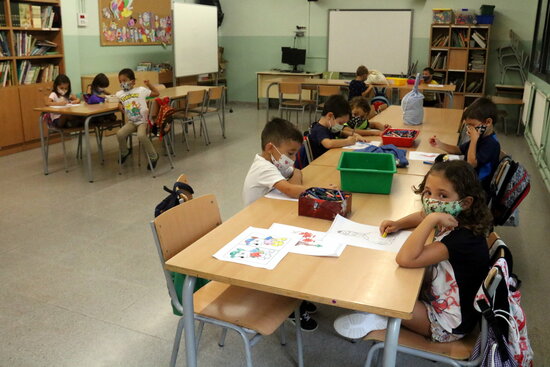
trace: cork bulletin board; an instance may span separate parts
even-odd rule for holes
[[[171,0],[98,0],[100,40],[101,46],[118,46],[147,45],[172,44],[172,29]]]

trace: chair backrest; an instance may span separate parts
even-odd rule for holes
[[[487,238],[487,240],[488,248],[490,249],[492,248],[496,241],[500,239],[500,236],[495,232],[491,232]]]
[[[313,159],[313,155],[311,147],[311,144],[308,135],[304,134],[304,141],[303,143],[305,147],[305,150],[308,161],[308,163],[311,163]]]
[[[225,87],[219,86],[216,87],[214,87],[210,88],[208,93],[209,97],[209,101],[221,100],[224,88]]]
[[[339,86],[319,85],[318,88],[318,95],[320,96],[327,97],[341,93],[340,92],[340,88]]]
[[[206,90],[199,90],[197,91],[189,91],[187,95],[185,109],[185,115],[188,115],[190,109],[199,107],[201,115],[204,111],[207,98]]]
[[[301,83],[282,82],[280,83],[279,84],[279,91],[280,95],[291,94],[301,96],[302,88]]]
[[[160,215],[151,222],[153,232],[159,252],[160,259],[162,264],[187,247],[221,224],[222,222],[217,201],[214,195],[210,194],[180,204],[165,212]]]

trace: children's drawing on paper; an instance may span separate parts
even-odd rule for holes
[[[324,232],[315,231],[303,228],[287,225],[275,223],[270,228],[271,230],[275,230],[299,236],[299,241],[295,246],[290,249],[290,252],[301,254],[319,256],[339,256],[343,250],[345,246],[343,246],[339,243],[328,243],[322,242],[325,236]]]
[[[391,245],[396,237],[388,237],[384,238],[379,234],[378,229],[375,233],[371,232],[362,232],[350,230],[338,230],[337,233],[346,236],[355,237],[360,238],[366,241],[374,243],[380,245]]]

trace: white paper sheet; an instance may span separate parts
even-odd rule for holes
[[[47,107],[56,108],[65,108],[78,106],[82,105],[80,103],[78,104],[74,104],[68,103],[68,104],[61,106],[49,106]]]
[[[300,237],[296,235],[289,234],[288,232],[282,233],[266,229],[251,227],[248,228],[223,247],[212,256],[220,260],[238,263],[251,266],[263,268],[271,270],[282,260],[293,246],[299,241]]]
[[[342,149],[349,149],[354,150],[363,149],[369,146],[369,145],[376,146],[380,146],[381,142],[379,141],[372,141],[367,143],[365,142],[357,142],[353,145],[342,147]]]
[[[297,235],[301,238],[299,242],[288,251],[290,252],[300,254],[316,256],[324,256],[339,257],[346,245],[336,242],[323,242],[326,233],[293,226],[275,223],[270,228],[270,230],[283,233],[284,232],[288,232],[294,235]]]
[[[265,195],[266,198],[281,200],[293,201],[297,202],[299,200],[295,198],[292,198],[288,196],[276,189],[274,189]]]
[[[415,151],[409,151],[408,158],[410,160],[417,160],[421,161],[432,162],[433,163],[437,157],[438,156],[444,153],[431,153]],[[458,160],[462,159],[460,155],[446,154],[449,158],[449,160]]]
[[[335,242],[360,247],[397,253],[405,241],[411,233],[410,231],[400,231],[396,233],[388,234],[386,238],[382,237],[379,232],[379,227],[357,223],[347,219],[339,215],[337,215],[332,224],[323,241],[326,242]]]

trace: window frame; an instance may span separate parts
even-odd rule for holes
[[[549,83],[550,81],[550,0],[539,0],[537,8],[536,19],[531,51],[530,72]],[[542,34],[541,32],[542,39],[540,42],[540,58],[537,66],[536,54],[538,50],[537,46],[540,29],[542,28]],[[545,10],[545,14],[541,13]]]

